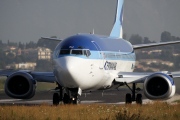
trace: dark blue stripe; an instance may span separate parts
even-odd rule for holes
[[[66,39],[61,42],[60,43],[56,49],[79,49],[79,48],[92,50],[95,51],[106,51],[123,52],[129,53],[133,52],[133,50],[132,46],[128,41],[121,39],[114,39],[107,37],[98,36],[90,34],[81,34],[79,35],[75,35],[70,37]],[[93,40],[95,43],[95,44],[92,42]]]

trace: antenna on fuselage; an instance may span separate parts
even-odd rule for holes
[[[92,32],[90,32],[90,34],[94,34],[94,27]]]

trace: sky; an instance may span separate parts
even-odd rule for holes
[[[61,39],[63,39],[69,36],[79,33],[90,33],[94,30],[95,34],[105,35],[109,35],[113,26],[116,12],[116,8],[117,0],[0,0],[0,38],[3,42],[7,42],[9,40],[15,42],[21,42],[38,41],[39,38],[43,37],[47,37],[56,36]],[[143,37],[148,37],[152,41],[160,41],[160,36],[163,31],[168,31],[174,36],[180,37],[180,0],[124,0],[124,16],[123,31],[127,34],[128,38],[133,34],[138,34]]]

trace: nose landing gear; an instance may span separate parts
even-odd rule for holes
[[[66,88],[62,88],[61,86],[58,86],[55,90],[59,92],[54,93],[53,96],[53,105],[57,105],[61,102],[63,102],[65,104],[77,104],[78,102],[78,88],[68,88],[70,89]]]
[[[76,89],[77,88],[72,88],[70,89],[66,89],[66,93],[64,93],[63,102],[65,104],[77,104],[78,94],[78,88]]]

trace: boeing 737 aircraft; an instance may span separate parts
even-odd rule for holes
[[[36,82],[56,82],[57,84],[53,98],[53,104],[57,105],[61,101],[67,104],[72,103],[77,104],[78,96],[85,92],[100,90],[113,89],[119,88],[122,86],[127,86],[133,93],[127,93],[125,97],[125,103],[132,103],[132,101],[137,101],[135,102],[142,105],[142,95],[136,93],[137,89],[136,86],[138,83],[142,83],[145,96],[149,99],[154,100],[161,100],[171,98],[175,93],[175,84],[173,78],[180,77],[180,75],[161,71],[153,73],[134,73],[133,71],[135,67],[135,61],[136,59],[135,50],[143,48],[173,44],[180,43],[180,41],[147,44],[133,45],[126,40],[122,39],[123,6],[124,0],[118,0],[116,18],[114,26],[109,36],[103,36],[92,34],[77,34],[69,37],[61,41],[57,46],[54,51],[53,56],[53,60],[54,72],[40,72],[28,71],[24,70],[18,71],[4,70],[0,71],[0,76],[7,76],[7,79],[5,83],[5,93],[9,96],[13,98],[22,99],[28,99],[33,97],[35,93],[36,86]],[[46,38],[44,39],[55,40],[50,38]],[[132,83],[132,88],[128,86]]]

